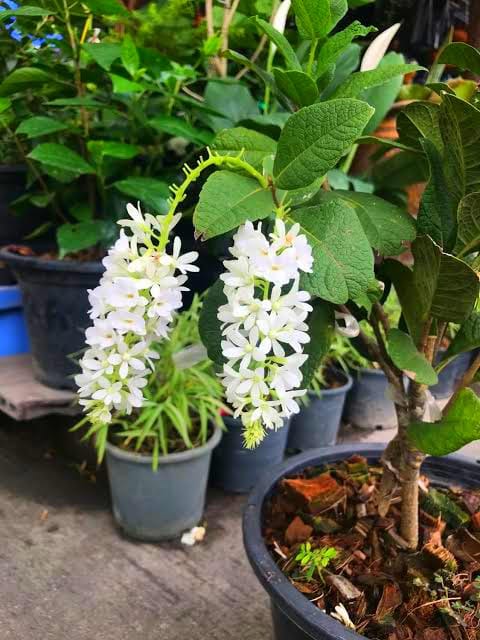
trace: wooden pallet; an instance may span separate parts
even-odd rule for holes
[[[81,409],[76,401],[76,395],[73,391],[53,389],[46,386],[39,382],[34,378],[30,353],[14,356],[0,357],[0,410],[16,420],[29,420],[54,413],[72,415],[80,413]]]

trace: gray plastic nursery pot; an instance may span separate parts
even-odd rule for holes
[[[472,358],[472,352],[466,352],[461,354],[444,367],[438,375],[438,383],[430,388],[431,393],[438,399],[442,399],[447,398],[453,394],[456,385],[469,366]],[[437,360],[441,359],[442,355],[442,351],[440,351]]]
[[[322,390],[319,394],[308,391],[308,404],[302,407],[300,413],[292,417],[287,448],[301,451],[316,448],[335,445],[336,443],[347,394],[352,387],[353,381],[351,377],[342,371],[335,369],[335,376],[342,383],[339,387]]]
[[[203,515],[208,477],[212,451],[220,441],[222,434],[220,428],[216,428],[206,444],[200,447],[160,457],[157,472],[152,470],[152,457],[127,451],[107,442],[106,459],[111,491],[113,515],[117,524],[129,536],[139,540],[153,542],[171,539],[198,524]]]
[[[242,427],[242,421],[225,415],[224,420],[226,429],[219,445],[213,452],[211,475],[212,484],[228,492],[235,493],[248,493],[256,483],[263,473],[283,460],[289,432],[290,423],[288,422],[281,428],[276,431],[269,432],[266,438],[254,449],[246,449],[243,444]]]
[[[274,468],[260,480],[250,495],[243,517],[243,532],[244,544],[249,561],[259,581],[268,594],[271,600],[274,631],[274,640],[360,640],[366,638],[347,629],[312,603],[292,585],[290,581],[281,571],[263,541],[262,530],[264,505],[281,479],[300,472],[307,467],[315,467],[344,460],[355,454],[365,456],[371,464],[378,462],[385,445],[374,445],[346,445],[314,450],[295,456]],[[480,488],[480,465],[460,455],[453,455],[442,458],[428,457],[424,463],[421,470],[438,486],[462,485],[467,488]]]
[[[352,372],[353,385],[347,397],[344,415],[345,421],[360,429],[369,430],[380,429],[393,429],[397,427],[397,418],[393,401],[388,396],[388,382],[383,370],[362,368]]]

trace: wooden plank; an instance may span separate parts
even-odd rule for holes
[[[0,410],[16,420],[29,420],[54,413],[73,415],[80,413],[81,409],[76,401],[76,395],[73,391],[53,389],[39,382],[34,378],[30,354],[24,354],[16,356],[0,357]]]

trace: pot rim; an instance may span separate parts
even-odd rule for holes
[[[204,455],[215,448],[218,444],[222,436],[222,429],[215,425],[214,432],[204,445],[195,448],[180,452],[159,456],[159,466],[163,465],[179,463],[188,461]],[[109,454],[118,459],[139,464],[152,465],[153,456],[135,453],[122,449],[107,441],[106,445],[106,449]]]
[[[339,395],[347,393],[351,388],[353,384],[353,377],[341,369],[334,368],[335,373],[340,373],[344,378],[347,381],[339,387],[323,389],[318,393],[310,389],[307,390],[308,397],[312,400],[320,400],[324,396],[332,396]]]
[[[315,449],[297,455],[277,465],[261,478],[250,494],[243,514],[243,538],[245,550],[252,569],[272,600],[292,622],[313,639],[320,634],[328,634],[329,640],[365,640],[365,636],[349,630],[333,618],[316,607],[301,593],[295,588],[277,566],[264,542],[262,534],[262,519],[264,503],[280,479],[318,462],[328,463],[345,459],[354,454],[361,455],[372,461],[379,459],[386,445],[382,444],[353,445],[347,444]],[[440,458],[428,457],[427,462],[433,475],[438,471],[437,482],[446,484],[444,464],[446,460],[457,465],[466,465],[473,468],[480,474],[479,465],[464,455],[456,454]]]
[[[106,269],[101,261],[88,261],[84,262],[69,260],[48,260],[35,256],[23,256],[9,251],[5,246],[0,249],[0,260],[6,263],[13,268],[26,269],[30,269],[42,271],[93,273],[101,274]]]
[[[357,377],[357,378],[361,375],[369,375],[381,377],[386,377],[384,371],[379,368],[374,368],[360,367],[360,368],[352,370],[352,377]]]

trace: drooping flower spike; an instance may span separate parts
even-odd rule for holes
[[[308,328],[305,322],[312,308],[308,303],[311,295],[299,289],[300,271],[311,272],[313,261],[311,249],[305,236],[299,233],[299,224],[287,229],[282,219],[277,219],[269,240],[262,231],[260,222],[256,228],[249,221],[239,228],[230,251],[235,259],[225,261],[226,272],[222,276],[227,303],[219,308],[218,315],[223,330],[222,352],[226,359],[222,375],[227,401],[235,408],[235,417],[241,417],[244,427],[245,445],[250,448],[258,445],[265,435],[265,429],[277,429],[283,426],[284,421],[300,410],[296,400],[307,391],[299,388],[302,381],[301,367],[308,357],[303,352],[304,345],[309,341]]]
[[[165,230],[165,216],[143,215],[139,207],[128,204],[127,211],[130,217],[118,222],[122,227],[119,238],[102,262],[106,269],[98,287],[89,292],[93,325],[86,330],[86,342],[89,346],[81,361],[82,373],[76,377],[80,400],[93,427],[110,423],[114,412],[129,414],[134,407],[140,407],[143,401],[143,394],[156,352],[150,349],[151,342],[168,336],[169,328],[175,313],[182,305],[182,292],[186,291],[187,272],[199,271],[193,263],[198,255],[195,251],[181,255],[181,240],[176,236],[173,241],[173,251],[169,253],[165,241],[181,216],[173,216]]]

